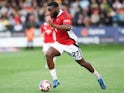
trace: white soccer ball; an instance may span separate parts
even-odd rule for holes
[[[50,81],[46,80],[42,80],[39,84],[39,89],[43,92],[48,92],[52,87],[52,85]]]

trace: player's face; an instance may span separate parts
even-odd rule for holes
[[[48,10],[50,14],[51,18],[56,18],[58,14],[58,7],[56,8],[53,6],[48,6]]]
[[[45,21],[51,20],[51,18],[48,14],[45,18]]]

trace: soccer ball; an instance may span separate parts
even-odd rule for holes
[[[39,84],[39,89],[43,92],[48,92],[52,87],[52,85],[50,81],[46,80],[42,80]]]

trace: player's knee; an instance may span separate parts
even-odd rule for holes
[[[50,53],[46,53],[46,58],[53,58],[53,55]]]
[[[84,66],[86,63],[86,61],[82,59],[83,60],[79,60],[76,62],[78,62],[80,66]]]
[[[45,56],[47,57],[45,58],[50,58],[52,56],[48,53],[47,52]]]
[[[80,65],[83,66],[85,66],[85,63],[81,63]]]

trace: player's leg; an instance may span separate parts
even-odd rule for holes
[[[101,76],[89,62],[87,62],[83,59],[81,51],[78,45],[70,45],[68,48],[66,45],[65,50],[65,51],[73,57],[76,61],[78,63],[82,66],[89,70],[92,74],[93,72],[93,76],[94,74],[97,79],[102,89],[106,89],[106,85],[105,85],[104,81]]]
[[[79,64],[87,69],[92,73],[95,71],[94,69],[89,62],[86,62],[83,58],[79,60],[76,60],[77,64],[78,62]]]
[[[97,71],[98,70],[95,70],[93,66],[89,63],[87,62],[82,58],[81,60],[77,60],[75,61],[79,63],[79,64],[87,69],[92,73],[93,73],[93,74],[97,79],[99,83],[101,88],[104,89],[106,89],[106,85],[102,77]]]
[[[32,49],[33,43],[30,39],[29,44],[29,49]]]
[[[54,64],[55,66],[53,58],[60,55],[60,52],[54,48],[52,47],[50,47],[47,52],[46,55],[47,64],[50,71],[50,73],[53,79],[53,87],[56,88],[60,83],[58,80],[55,67]]]
[[[60,52],[54,48],[52,47],[50,47],[46,53],[46,56],[48,67],[50,70],[53,69],[54,69],[54,63],[53,58],[57,56],[60,56]]]
[[[44,43],[43,46],[42,50],[45,57],[46,53],[50,47],[52,45],[49,43]],[[45,67],[47,70],[48,68],[48,66],[46,62]]]
[[[55,64],[56,58],[55,56],[53,59],[54,64]],[[48,66],[46,62],[45,67],[47,70],[48,68]]]
[[[29,49],[29,42],[31,41],[27,40],[27,44],[26,49]]]
[[[45,56],[46,54],[46,53],[53,43],[47,43],[43,45],[43,52]],[[53,60],[54,64],[56,60],[56,57],[54,57]],[[46,68],[48,69],[48,66],[46,62],[45,67]]]
[[[30,49],[31,49],[35,48],[33,46],[33,40],[31,40],[30,43]]]
[[[42,51],[44,55],[44,59],[46,59],[45,56],[48,49],[49,49],[48,44],[44,43],[43,43],[42,47]],[[47,63],[45,64],[45,68],[48,68]]]

